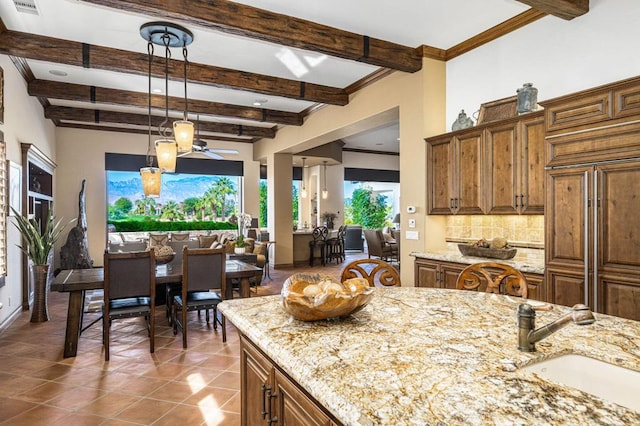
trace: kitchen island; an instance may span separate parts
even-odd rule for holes
[[[277,399],[297,395],[303,399],[297,414],[316,416],[313,424],[384,425],[471,424],[598,424],[617,425],[640,424],[640,413],[606,401],[581,391],[544,380],[520,368],[539,359],[566,353],[579,353],[640,372],[640,323],[596,313],[597,323],[587,326],[569,325],[538,343],[538,352],[526,353],[518,351],[515,312],[521,300],[494,294],[425,288],[377,289],[369,305],[349,318],[309,323],[293,320],[282,308],[279,296],[271,296],[225,301],[218,307],[238,329],[242,342],[243,424],[277,415],[287,416],[277,409],[297,406]],[[538,312],[537,327],[548,324],[569,311],[568,307],[554,306],[552,311]],[[271,362],[272,372],[265,370],[263,388],[256,378],[256,359]],[[273,377],[284,379],[285,385],[272,384]],[[255,401],[246,393],[257,387]]]

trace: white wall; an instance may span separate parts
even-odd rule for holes
[[[0,55],[0,65],[4,72],[4,123],[0,125],[0,131],[4,132],[4,140],[6,145],[7,159],[21,165],[21,154],[20,143],[30,143],[35,145],[51,159],[55,162],[55,131],[52,122],[44,119],[43,107],[36,99],[28,96],[25,82],[7,55]],[[21,311],[22,289],[22,278],[21,253],[16,245],[21,244],[20,237],[14,225],[14,219],[8,217],[7,224],[8,235],[7,244],[8,264],[6,282],[5,286],[0,289],[0,303],[4,306],[0,310],[0,330],[5,326],[8,318]]]
[[[530,82],[539,90],[538,101],[545,100],[631,77],[640,76],[640,0],[592,0],[587,14],[569,21],[550,16],[545,17],[514,32],[447,62],[447,115],[446,120],[448,130],[462,108],[469,115],[478,110],[483,103],[515,95],[523,83]]]

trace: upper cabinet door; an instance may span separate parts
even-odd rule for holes
[[[486,128],[485,133],[485,144],[487,155],[487,174],[486,189],[489,214],[518,214],[521,196],[520,181],[518,174],[519,152],[517,134],[518,122],[512,122],[501,126]]]
[[[520,122],[518,135],[520,179],[519,187],[521,191],[519,197],[519,202],[518,209],[521,214],[544,214],[545,188],[545,139],[544,116],[539,114],[538,116],[523,120]]]
[[[483,185],[484,179],[484,160],[482,155],[483,151],[482,134],[482,130],[474,130],[455,137],[454,139],[455,143],[456,155],[454,155],[455,163],[454,169],[458,171],[454,181],[454,193],[453,206],[455,211],[459,214],[485,214],[484,202],[484,198],[485,189]]]
[[[427,144],[427,206],[428,214],[440,214],[449,215],[454,213],[453,204],[452,183],[454,178],[453,161],[452,157],[454,152],[452,142],[452,138],[449,136],[428,141]]]

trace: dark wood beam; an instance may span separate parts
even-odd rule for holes
[[[121,90],[43,80],[35,80],[28,83],[28,94],[34,96],[55,99],[88,102],[99,104],[121,105],[148,108],[148,94],[139,92]],[[282,111],[232,105],[193,99],[188,99],[188,112],[193,113],[230,117],[263,122],[270,122],[278,124],[300,126],[304,122],[301,114]],[[184,99],[179,97],[169,97],[169,111],[182,112],[184,108]],[[153,108],[165,109],[165,96],[152,94],[151,102]]]
[[[578,16],[588,13],[589,9],[589,0],[517,0],[520,2],[539,10],[566,20],[570,20]]]
[[[148,76],[148,55],[144,54],[20,32],[6,30],[0,38],[0,53],[24,58],[97,69]],[[347,105],[348,96],[343,89],[336,88],[280,78],[189,62],[188,77],[189,82],[231,89],[242,90],[308,101],[338,105]],[[169,63],[169,79],[183,81],[183,61],[171,59]],[[152,75],[164,79],[164,57],[154,56]]]
[[[188,2],[159,0],[83,0],[86,2],[163,19],[171,19],[232,34],[266,41],[277,44],[323,53],[328,55],[407,72],[414,72],[421,69],[422,63],[414,48],[342,30],[301,19],[225,0],[192,0]]]
[[[446,60],[452,59],[478,47],[525,26],[547,15],[547,13],[534,9],[530,9],[489,29],[446,50]]]
[[[96,131],[105,131],[121,133],[136,134],[149,134],[147,129],[128,128],[104,125],[96,125],[62,122],[57,127],[71,128]],[[215,136],[204,135],[200,134],[200,139],[208,141],[222,141],[244,143],[253,143],[260,138],[250,138],[250,139],[235,137],[231,137],[215,135]],[[157,129],[150,132],[154,136],[159,136]]]
[[[135,114],[109,111],[94,109],[87,109],[57,106],[45,107],[45,118],[85,123],[106,123],[130,125],[148,126],[149,122],[148,115]],[[233,124],[204,122],[199,122],[200,131],[215,133],[229,134],[240,136],[267,138],[275,138],[275,128],[264,127],[246,126]],[[151,116],[151,127],[158,127],[164,120],[165,116]],[[166,127],[171,128],[173,122],[175,118],[170,117],[169,122]]]

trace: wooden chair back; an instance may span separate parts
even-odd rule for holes
[[[376,259],[358,259],[347,264],[343,270],[341,276],[341,283],[348,279],[361,277],[367,279],[369,286],[374,287],[402,286],[398,271],[390,264],[384,261]]]
[[[155,297],[155,260],[154,253],[151,249],[150,251],[134,252],[105,252],[104,259],[104,284],[105,300],[110,300],[134,297]]]
[[[199,249],[190,249],[184,246],[182,256],[182,288],[183,298],[186,299],[187,292],[206,291],[214,289],[222,291],[225,287],[225,280],[226,254],[224,248],[216,249],[205,248]]]
[[[477,290],[482,286],[486,284],[486,292],[500,294],[504,294],[526,298],[528,297],[528,289],[526,280],[522,273],[514,268],[508,265],[495,262],[482,262],[467,266],[459,275],[456,284],[456,289],[467,290]]]

